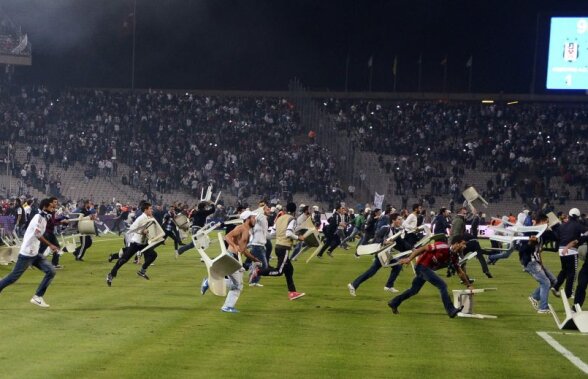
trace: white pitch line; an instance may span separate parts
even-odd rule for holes
[[[578,332],[574,333],[570,332],[546,332],[549,334],[554,335],[568,335],[573,336],[588,337],[588,333],[584,333]]]
[[[563,346],[552,337],[546,332],[542,332],[538,331],[539,332],[535,332],[548,343],[552,347],[561,354],[579,369],[588,375],[588,365]]]

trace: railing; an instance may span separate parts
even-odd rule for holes
[[[300,113],[302,126],[306,129],[308,133],[313,132],[316,134],[315,141],[321,146],[327,148],[335,163],[335,170],[341,180],[340,184],[343,191],[347,193],[347,185],[352,184],[359,188],[354,179],[355,175],[355,170],[356,148],[349,138],[342,133],[340,133],[331,117],[322,109],[322,105],[308,94],[306,89],[299,80],[293,79],[289,85],[290,92],[289,96],[296,104]]]

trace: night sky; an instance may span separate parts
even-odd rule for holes
[[[296,0],[137,0],[136,63],[136,88],[177,88],[267,90],[285,90],[290,78],[297,76],[312,89],[340,91],[344,89],[346,62],[349,55],[349,91],[362,91],[368,88],[368,59],[373,55],[373,91],[391,91],[393,87],[392,69],[394,57],[398,56],[397,91],[413,91],[417,90],[419,54],[423,56],[423,91],[441,91],[443,79],[442,59],[448,55],[448,91],[467,92],[468,78],[465,62],[473,55],[473,92],[529,92],[535,47],[537,15],[568,14],[588,15],[588,4],[582,1],[547,0],[527,1],[470,1]],[[0,0],[0,10],[27,33],[33,45],[33,67],[17,70],[17,80],[26,83],[41,83],[54,86],[130,87],[133,0]],[[547,40],[545,19],[541,18],[542,31],[539,36],[538,73],[543,73]],[[540,88],[543,80],[539,74],[538,83]]]

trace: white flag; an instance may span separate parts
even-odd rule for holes
[[[375,193],[374,202],[374,206],[377,208],[382,209],[382,207],[384,199],[384,195],[381,195],[376,192]]]
[[[368,67],[370,67],[370,69],[373,65],[373,55],[371,56],[370,57],[368,61],[368,65],[367,63]]]

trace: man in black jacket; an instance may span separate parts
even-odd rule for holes
[[[445,207],[441,207],[439,213],[435,217],[432,223],[433,225],[432,230],[434,234],[447,234],[451,226],[448,220],[449,212]]]
[[[202,202],[197,205],[197,210],[193,212],[191,216],[192,222],[192,227],[195,227],[199,229],[205,226],[207,217],[215,212],[215,208],[213,203],[208,202]],[[180,247],[179,248],[176,253],[176,258],[181,255],[185,252],[193,248],[195,243],[191,242],[190,243]]]
[[[83,261],[84,256],[87,250],[91,247],[93,242],[91,235],[80,235],[80,246],[77,247],[73,253],[76,261]],[[95,219],[95,213],[93,210],[93,205],[89,200],[85,200],[81,209],[79,213],[81,213],[83,217],[90,217],[91,219]]]
[[[363,273],[352,282],[347,285],[349,291],[351,296],[356,296],[356,291],[362,283],[370,278],[374,275],[383,267],[378,256],[376,255],[371,266]],[[391,224],[383,227],[378,230],[377,235],[378,243],[385,243],[386,239],[400,231],[403,220],[399,213],[393,213],[389,216]],[[402,265],[399,264],[392,267],[388,279],[384,288],[385,291],[396,292],[400,292],[393,287],[395,282],[402,269]],[[412,248],[413,247],[400,237],[395,240],[395,249],[403,252]],[[380,241],[379,237],[380,234],[384,235]],[[395,263],[394,259],[389,263]]]
[[[557,277],[557,281],[553,287],[554,294],[558,296],[561,285],[565,282],[565,293],[568,299],[571,297],[578,263],[578,250],[574,247],[568,248],[568,244],[573,241],[578,241],[585,232],[588,231],[588,227],[579,223],[580,212],[578,208],[572,208],[569,212],[568,221],[560,225],[555,231],[556,234],[559,238],[559,253],[561,264],[561,270]]]
[[[321,249],[317,255],[320,259],[325,251],[327,251],[327,254],[332,257],[332,252],[340,245],[341,241],[339,232],[337,233],[338,229],[342,228],[344,229],[346,225],[345,218],[345,208],[341,204],[337,204],[336,209],[332,216],[329,218],[328,223],[323,230],[326,240],[324,245]]]

